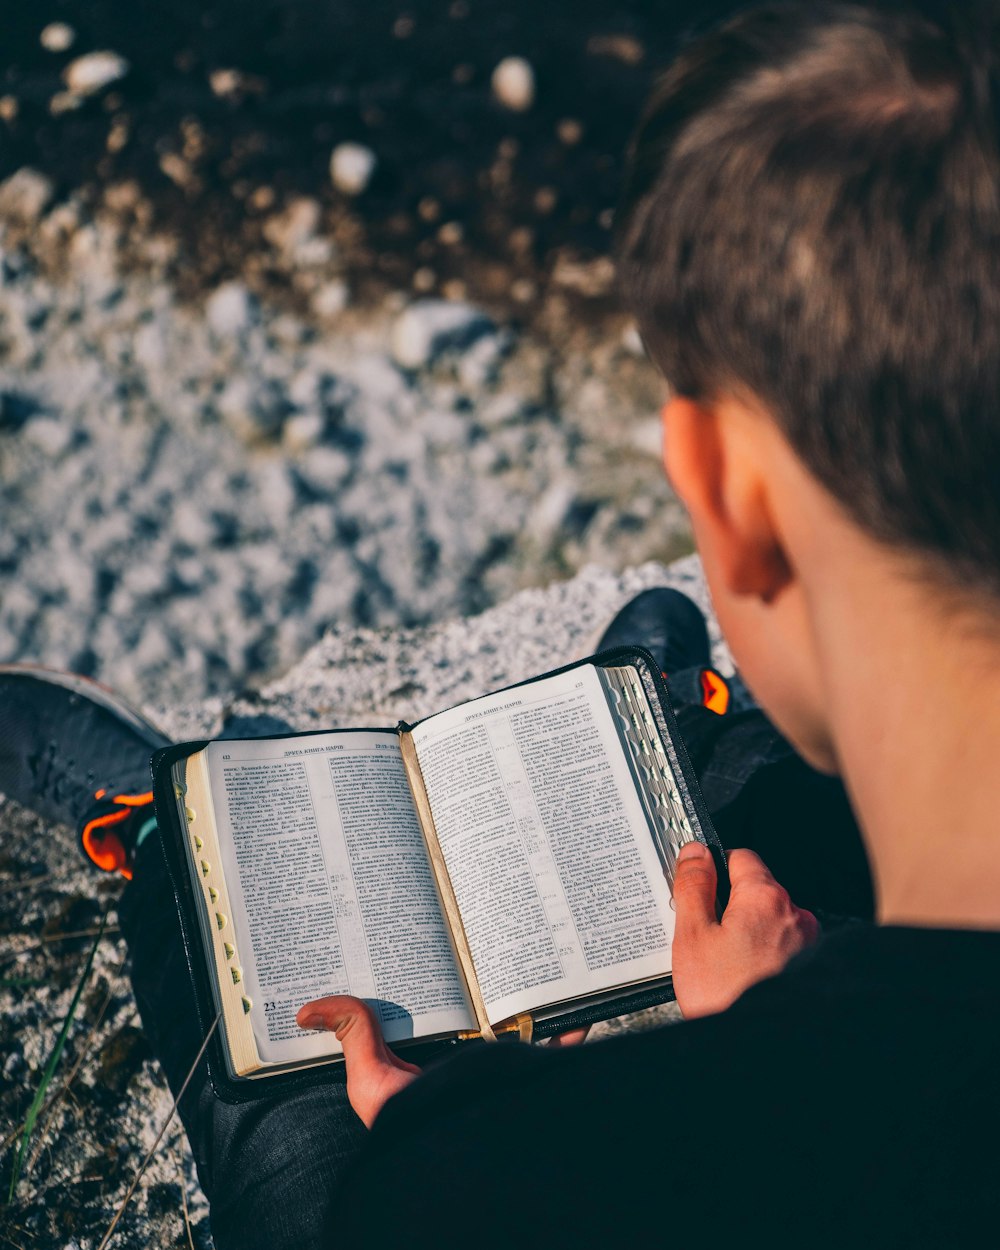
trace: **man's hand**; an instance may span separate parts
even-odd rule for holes
[[[347,1091],[351,1105],[367,1127],[371,1127],[385,1103],[419,1076],[421,1069],[400,1059],[386,1046],[378,1019],[366,1002],[350,996],[330,996],[305,1004],[297,1013],[296,1021],[302,1029],[333,1031],[343,1048],[347,1077]],[[584,1042],[589,1029],[582,1028],[551,1037],[548,1042],[549,1047],[566,1047]]]
[[[348,996],[331,996],[305,1004],[296,1015],[297,1022],[301,1028],[333,1031],[343,1048],[347,1074],[347,1091],[351,1105],[367,1127],[371,1127],[385,1103],[419,1076],[419,1068],[400,1059],[386,1046],[377,1017],[369,1006],[359,999]]]
[[[676,926],[673,947],[673,983],[678,1002],[685,1017],[690,1018],[716,1013],[728,1007],[751,985],[780,971],[791,957],[818,938],[819,924],[810,912],[797,908],[754,851],[742,849],[731,852],[728,860],[732,892],[721,922],[716,919],[717,874],[710,850],[699,842],[685,844],[680,853],[673,886],[676,914]]]

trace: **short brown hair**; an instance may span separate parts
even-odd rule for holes
[[[977,30],[907,9],[803,3],[767,6],[742,14],[686,48],[662,81],[637,132],[619,225],[619,274],[649,350],[677,393],[703,399],[726,389],[751,392],[771,412],[808,468],[876,538],[926,554],[951,576],[1000,592],[1000,153],[998,137],[995,6],[953,5]]]

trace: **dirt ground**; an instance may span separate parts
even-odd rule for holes
[[[261,226],[273,209],[299,193],[320,198],[326,235],[334,240],[357,292],[367,298],[415,284],[424,293],[464,291],[473,300],[565,333],[568,299],[576,326],[585,312],[598,317],[611,306],[611,272],[606,263],[627,140],[658,69],[666,63],[681,32],[733,3],[669,4],[623,0],[612,6],[592,0],[412,0],[355,4],[310,0],[174,0],[169,6],[154,0],[65,0],[45,7],[7,6],[0,76],[0,179],[23,165],[35,166],[92,205],[121,184],[136,183],[154,211],[150,229],[165,230],[178,241],[173,278],[192,293],[239,273],[262,288],[288,280],[262,261]],[[126,77],[69,111],[58,111],[63,69],[84,52],[104,49],[122,54],[131,66]],[[379,162],[368,189],[356,199],[335,191],[328,172],[331,150],[344,140],[366,144]],[[491,90],[492,71],[508,55],[528,59],[536,77],[535,103],[521,113],[500,106]],[[77,32],[72,48],[56,54],[40,46],[39,31],[55,19]]]

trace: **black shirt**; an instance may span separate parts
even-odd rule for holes
[[[959,1246],[1000,1245],[1000,933],[857,926],[830,935],[777,976],[751,989],[725,1014],[562,1051],[506,1045],[474,1048],[432,1070],[387,1104],[344,1191],[341,1215],[330,1245],[501,1246],[839,1247]]]

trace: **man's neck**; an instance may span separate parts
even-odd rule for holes
[[[873,581],[867,589],[858,580],[848,602],[840,602],[836,632],[826,631],[831,722],[841,768],[864,831],[875,879],[879,923],[1000,929],[1000,627],[984,614],[946,610],[931,588],[905,580]]]

